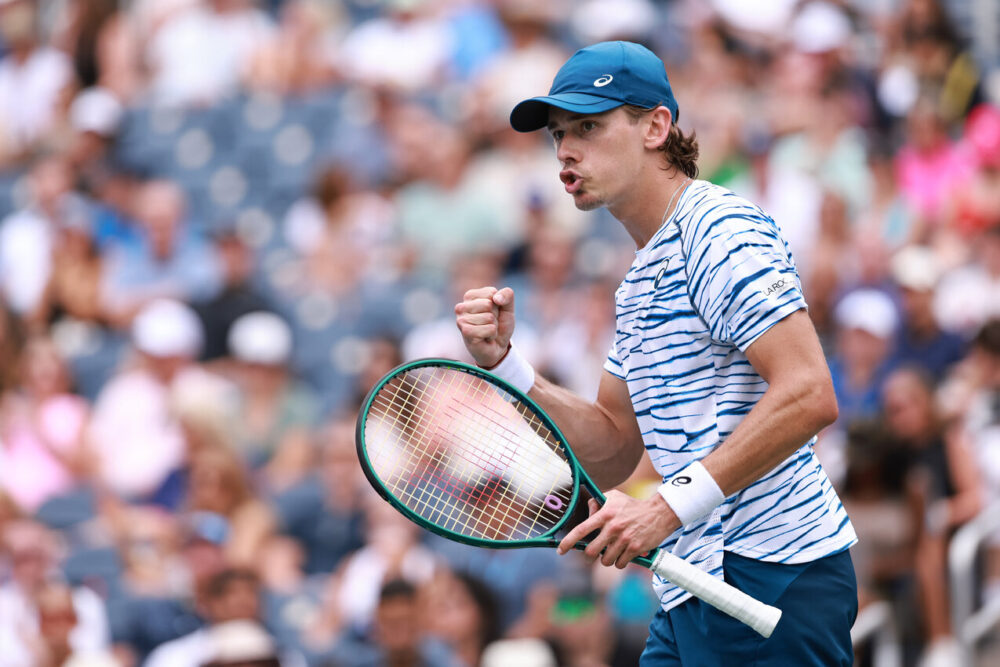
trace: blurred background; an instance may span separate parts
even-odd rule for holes
[[[759,202],[779,223],[794,252],[812,317],[825,347],[840,403],[840,420],[821,434],[817,449],[862,538],[854,550],[862,607],[854,635],[860,666],[986,664],[1000,660],[1000,7],[996,0],[554,0],[0,0],[0,667],[225,665],[622,667],[636,664],[655,606],[646,569],[604,570],[548,550],[488,551],[446,543],[420,532],[373,496],[357,465],[352,435],[357,406],[376,379],[403,360],[432,355],[466,359],[451,309],[470,286],[511,284],[517,292],[518,344],[542,374],[593,397],[614,328],[613,295],[635,248],[607,212],[579,213],[563,192],[547,135],[513,133],[506,121],[514,102],[546,91],[561,62],[582,45],[619,37],[644,43],[663,57],[680,103],[680,124],[701,142],[700,176]],[[644,466],[622,489],[645,496],[659,480]]]

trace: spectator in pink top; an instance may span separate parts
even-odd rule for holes
[[[22,357],[20,390],[9,392],[0,398],[0,438],[4,452],[4,461],[0,475],[0,484],[22,509],[31,513],[48,499],[70,491],[84,472],[86,465],[82,437],[90,409],[85,400],[71,393],[69,378],[63,361],[54,344],[46,338],[34,338],[26,346]]]
[[[916,213],[917,224],[922,226],[925,236],[942,223],[946,205],[960,183],[971,175],[973,168],[968,155],[949,139],[945,122],[932,101],[922,100],[917,103],[907,119],[906,128],[906,143],[899,151],[896,161],[898,183],[904,198]]]

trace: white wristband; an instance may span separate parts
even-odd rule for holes
[[[535,372],[532,366],[520,353],[516,347],[512,344],[501,362],[492,368],[488,369],[491,373],[504,380],[522,392],[527,394],[533,386],[535,381]]]
[[[683,525],[687,525],[704,517],[724,501],[725,497],[717,483],[700,461],[695,461],[658,487],[658,491],[677,516]]]

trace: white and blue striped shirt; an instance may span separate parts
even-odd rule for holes
[[[755,205],[725,189],[703,181],[695,181],[684,191],[672,216],[640,251],[616,293],[617,330],[605,369],[626,381],[646,448],[657,471],[666,479],[721,445],[768,388],[744,355],[748,346],[778,321],[806,306],[791,254],[774,221]],[[857,540],[842,504],[812,450],[813,439],[760,479],[729,498],[705,519],[677,530],[661,546],[721,578],[723,550],[770,562],[801,563],[842,551]],[[654,587],[665,611],[689,597],[684,591],[654,575]]]

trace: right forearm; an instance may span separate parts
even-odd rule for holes
[[[625,481],[635,469],[644,451],[639,433],[633,419],[624,419],[616,416],[598,402],[592,402],[537,375],[529,395],[555,422],[588,474],[601,489],[611,488]]]

